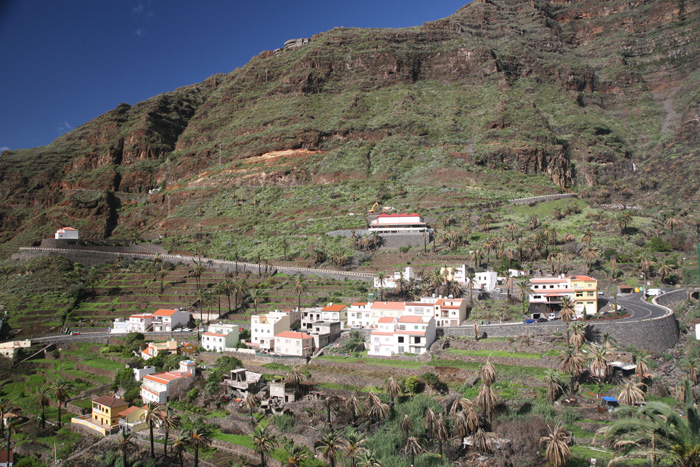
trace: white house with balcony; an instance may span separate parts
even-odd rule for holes
[[[128,332],[138,332],[142,333],[150,331],[152,329],[152,325],[154,318],[153,314],[136,314],[130,316],[128,322]]]
[[[347,310],[347,321],[348,327],[354,328],[359,327],[370,327],[371,320],[370,317],[371,312],[370,308],[372,304],[371,302],[353,302]]]
[[[207,331],[202,334],[202,346],[209,351],[216,352],[233,351],[239,340],[239,325],[235,324],[228,324],[220,323],[218,324],[212,324],[208,326]]]
[[[377,328],[371,331],[368,355],[377,356],[388,356],[405,353],[424,354],[435,339],[436,335],[435,319],[431,316],[423,316],[405,315],[398,318],[384,317],[378,321]]]
[[[582,318],[584,314],[593,315],[598,312],[597,301],[597,280],[585,275],[563,277],[539,277],[530,279],[529,302],[529,310],[533,318],[548,317],[559,312],[562,307],[564,296],[569,298],[578,318]]]
[[[179,371],[170,371],[151,374],[144,376],[141,388],[141,397],[144,403],[153,402],[163,404],[175,399],[188,390],[190,386],[194,383],[194,379],[196,363],[190,360],[184,360],[180,362]]]
[[[274,350],[277,355],[309,357],[313,354],[314,346],[314,340],[312,336],[303,332],[285,331],[274,335]]]
[[[153,315],[152,324],[154,332],[170,332],[176,329],[186,327],[190,320],[190,313],[184,310],[158,309]]]
[[[409,214],[403,213],[388,214],[384,213],[378,215],[375,219],[371,221],[368,230],[370,233],[383,234],[393,234],[428,233],[432,232],[422,217],[416,213]]]
[[[261,315],[255,315],[251,316],[251,345],[265,351],[270,351],[274,349],[275,339],[275,335],[285,331],[289,331],[291,323],[290,314],[276,311]]]

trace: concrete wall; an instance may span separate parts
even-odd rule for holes
[[[510,204],[520,205],[554,200],[568,198],[578,197],[578,195],[574,193],[568,194],[562,194],[548,195],[533,197],[523,198],[510,200]]]

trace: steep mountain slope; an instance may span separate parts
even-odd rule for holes
[[[248,237],[272,234],[268,220],[291,222],[322,214],[335,219],[298,233],[315,234],[331,227],[359,227],[362,222],[337,216],[350,210],[364,209],[378,197],[400,208],[420,209],[427,214],[457,204],[467,206],[567,188],[599,201],[634,199],[634,203],[679,205],[698,201],[699,60],[700,2],[670,0],[626,1],[524,1],[488,0],[471,3],[447,18],[404,30],[337,28],[318,35],[298,49],[262,53],[240,69],[130,106],[123,104],[42,148],[4,152],[0,160],[0,237],[5,254],[23,243],[35,241],[63,224],[74,224],[90,237],[145,235],[191,231],[196,223],[200,234],[225,230]]]

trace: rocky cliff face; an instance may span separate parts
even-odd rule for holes
[[[216,180],[223,185],[287,186],[336,180],[344,177],[394,179],[436,163],[428,156],[408,156],[418,147],[468,155],[473,164],[545,175],[556,185],[586,191],[602,184],[612,198],[639,185],[639,174],[646,174],[645,183],[667,190],[666,176],[659,169],[688,170],[679,164],[667,164],[667,157],[690,162],[697,154],[700,109],[697,105],[700,3],[674,0],[616,1],[571,0],[529,1],[483,0],[467,5],[448,18],[401,30],[334,29],[314,36],[310,44],[296,51],[263,52],[239,70],[129,106],[123,104],[41,149],[5,152],[0,160],[0,220],[7,239],[10,230],[23,229],[31,215],[15,208],[47,209],[61,204],[71,190],[116,191],[141,194],[156,188],[181,186],[232,163]],[[276,158],[263,168],[245,161],[274,151],[329,151],[334,157],[297,159]],[[365,157],[356,156],[358,147],[367,148]],[[686,190],[697,197],[697,182]],[[58,208],[52,215],[55,222],[63,218]]]

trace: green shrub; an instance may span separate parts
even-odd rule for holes
[[[191,390],[187,392],[186,397],[187,403],[191,403],[197,398],[199,394],[199,390],[196,388],[192,388]]]
[[[296,420],[294,416],[286,414],[282,414],[284,415],[279,415],[273,416],[272,421],[281,432],[287,433],[291,432],[294,428]]]
[[[408,392],[415,394],[421,393],[424,388],[424,383],[416,376],[410,376],[405,380],[403,385]]]

